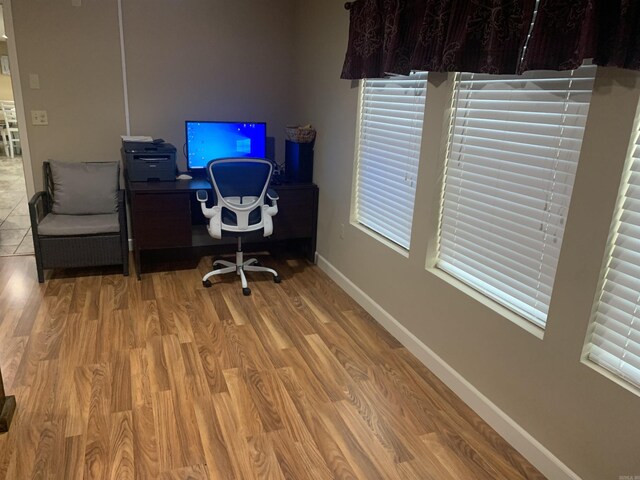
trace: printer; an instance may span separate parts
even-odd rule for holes
[[[121,151],[123,161],[128,177],[130,181],[149,181],[153,180],[164,181],[175,181],[176,171],[176,148],[171,144],[160,141],[149,142],[135,141],[123,141]]]

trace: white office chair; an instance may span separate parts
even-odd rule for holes
[[[5,154],[8,153],[10,158],[14,158],[16,150],[20,150],[20,141],[18,131],[17,118],[15,104],[13,101],[0,101],[0,107],[2,110],[4,120],[4,124],[2,128],[2,138]]]
[[[207,207],[208,193],[204,190],[197,190],[197,197],[204,215],[209,221],[207,228],[211,237],[221,239],[225,231],[237,237],[238,243],[235,263],[222,260],[213,261],[213,266],[219,265],[223,268],[215,269],[204,276],[202,282],[205,287],[211,287],[210,277],[235,272],[240,276],[244,295],[251,295],[244,272],[267,272],[272,274],[275,282],[280,283],[281,279],[275,270],[260,266],[255,258],[244,261],[241,241],[244,234],[262,230],[265,237],[271,236],[273,229],[272,217],[278,213],[277,201],[278,197],[274,191],[268,188],[273,170],[273,164],[266,159],[252,158],[226,158],[212,160],[207,166],[207,172],[216,197],[216,204],[212,207]],[[265,196],[269,202],[265,204]]]

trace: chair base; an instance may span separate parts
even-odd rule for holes
[[[129,254],[126,242],[126,233],[119,233],[96,235],[62,236],[39,236],[34,233],[34,242],[38,282],[43,283],[45,279],[44,269],[95,267],[117,265],[122,265],[124,277],[129,275]]]
[[[223,260],[216,260],[212,263],[214,268],[219,264],[222,268],[215,269],[206,274],[202,279],[203,285],[208,288],[212,285],[209,279],[213,276],[236,272],[241,278],[242,289],[245,296],[250,295],[251,291],[248,284],[245,272],[267,272],[273,275],[275,283],[280,283],[281,280],[277,272],[273,269],[265,267],[259,265],[257,258],[251,258],[245,261],[243,258],[243,253],[241,247],[241,239],[238,237],[238,249],[236,253],[236,263]]]

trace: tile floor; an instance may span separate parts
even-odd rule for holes
[[[0,157],[0,256],[25,255],[32,255],[34,250],[30,227],[30,219],[28,209],[28,202],[21,157],[10,158],[6,157]]]

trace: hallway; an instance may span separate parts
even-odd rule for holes
[[[16,158],[0,157],[0,256],[29,255],[34,254],[34,249],[31,235],[27,196],[21,156]]]

